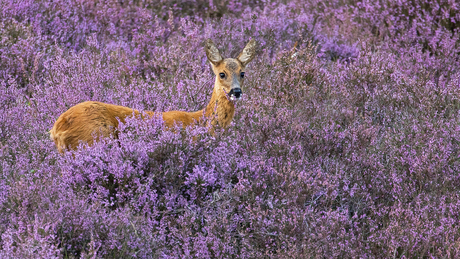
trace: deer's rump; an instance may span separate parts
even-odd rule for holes
[[[59,151],[62,152],[64,148],[76,149],[80,141],[86,142],[90,145],[93,145],[94,133],[97,141],[101,137],[107,137],[113,134],[119,123],[118,118],[122,123],[126,117],[132,115],[133,113],[138,114],[138,111],[127,107],[92,101],[88,101],[76,105],[70,108],[59,117],[50,131],[50,137],[55,143]]]

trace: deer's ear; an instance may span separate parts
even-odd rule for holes
[[[215,66],[220,63],[223,59],[217,48],[214,43],[211,39],[207,39],[205,45],[206,54],[209,61]]]
[[[247,44],[243,50],[238,56],[237,59],[245,66],[253,59],[255,55],[256,41],[253,39],[251,39]]]

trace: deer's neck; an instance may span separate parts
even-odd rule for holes
[[[221,127],[226,128],[230,123],[234,116],[235,108],[234,103],[227,98],[226,94],[223,89],[223,87],[218,84],[216,78],[216,83],[212,94],[211,99],[207,106],[202,110],[197,112],[197,115],[201,116],[205,114],[206,118],[210,119],[211,126],[219,125]]]

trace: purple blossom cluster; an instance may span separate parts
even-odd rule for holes
[[[205,0],[143,1],[10,0],[0,2],[0,258],[407,258],[459,258],[460,252],[460,4],[451,0],[318,1],[314,0],[263,1]],[[203,44],[207,38],[212,38],[225,57],[235,57],[251,37],[258,42],[256,58],[249,64],[243,89],[244,99],[236,104],[236,115],[227,130],[217,128],[214,135],[201,126],[166,131],[161,119],[129,119],[118,128],[118,138],[106,138],[89,147],[83,142],[78,150],[59,154],[48,133],[59,115],[75,104],[91,100],[123,105],[143,111],[198,110],[206,105],[212,93],[214,77],[206,58]]]

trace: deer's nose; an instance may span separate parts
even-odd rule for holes
[[[241,88],[232,88],[229,94],[230,96],[234,96],[236,99],[240,99],[242,95],[242,91]]]

